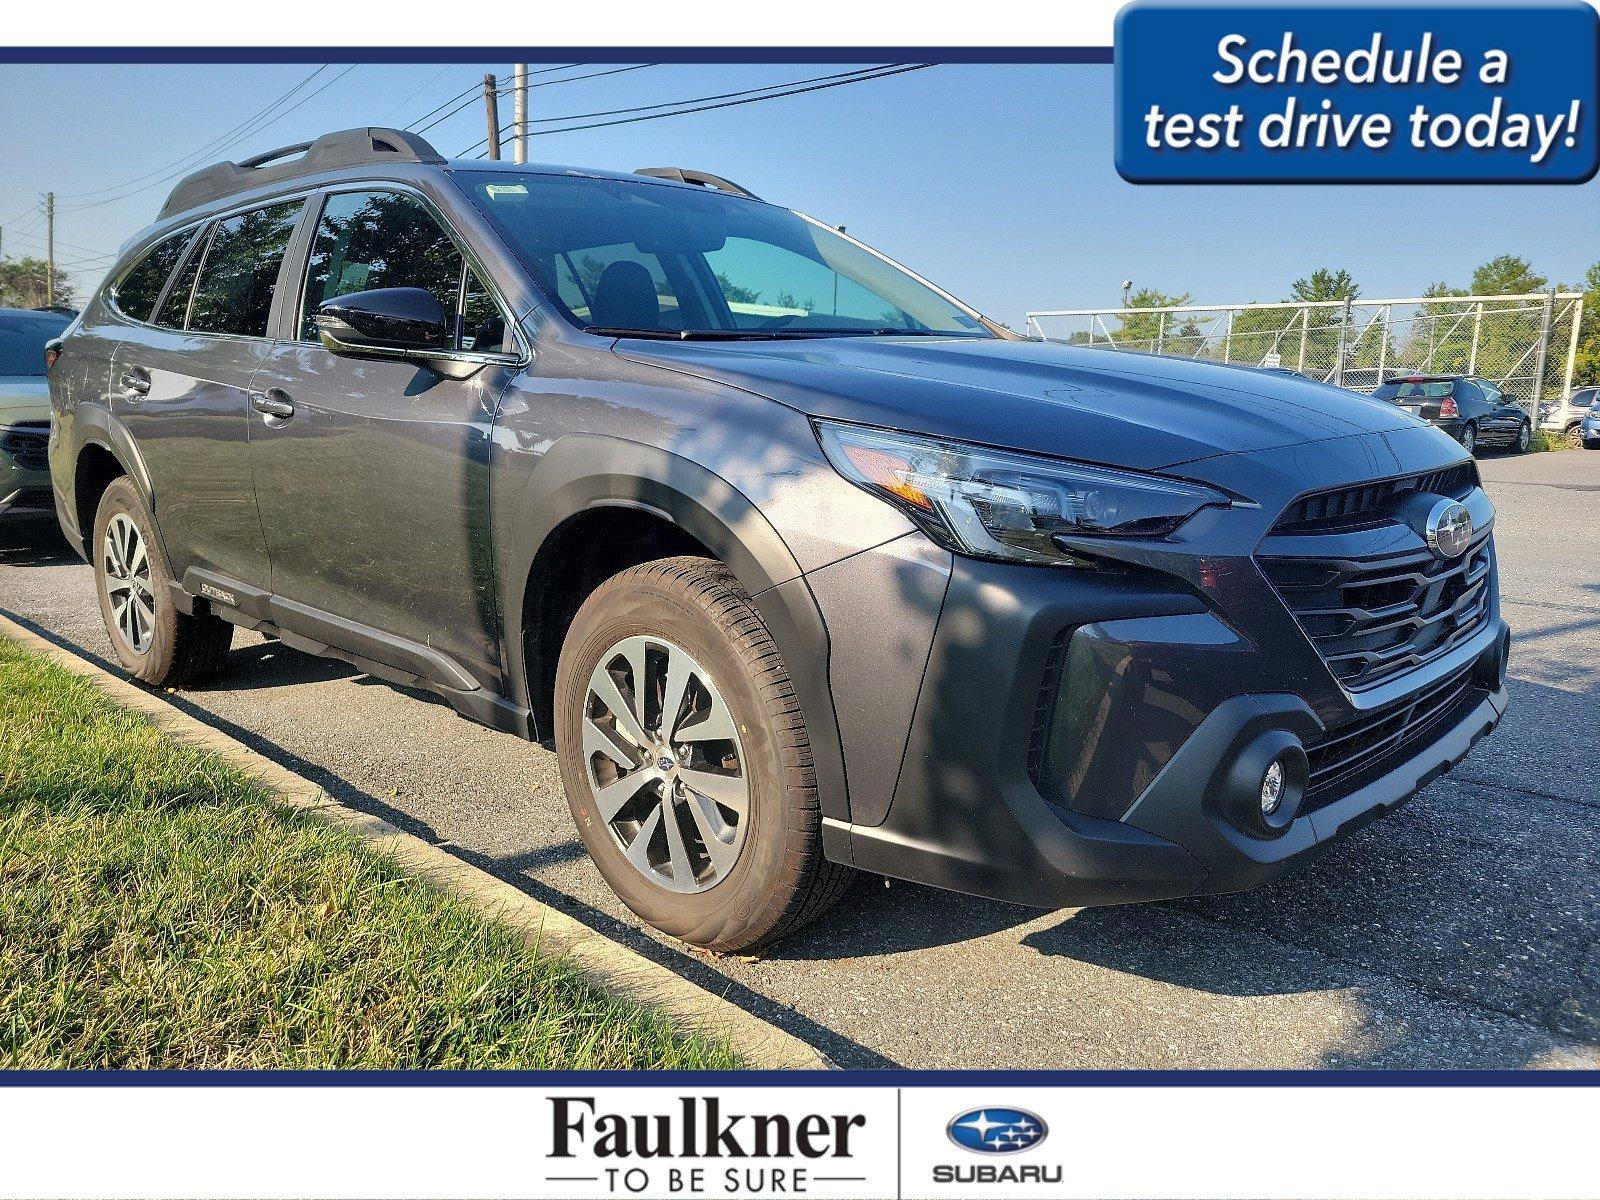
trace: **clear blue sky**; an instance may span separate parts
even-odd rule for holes
[[[1112,166],[1111,67],[947,65],[907,75],[713,112],[533,139],[533,160],[626,169],[647,165],[694,165],[735,179],[765,197],[840,224],[999,319],[1018,326],[1028,308],[1115,306],[1122,278],[1208,303],[1280,299],[1294,278],[1322,264],[1351,270],[1367,296],[1415,295],[1437,279],[1465,286],[1475,265],[1501,252],[1523,255],[1554,282],[1575,282],[1600,255],[1600,181],[1577,187],[1151,187],[1125,184]],[[36,196],[48,188],[58,193],[58,256],[87,283],[99,279],[103,256],[152,219],[171,182],[116,200],[126,189],[73,197],[164,168],[242,122],[309,74],[315,65],[7,65],[0,77],[0,212],[6,254],[37,252],[43,243]],[[363,124],[405,125],[492,71],[508,77],[509,64],[360,65],[278,121],[197,165]],[[560,116],[728,92],[850,69],[849,65],[668,65],[533,90],[532,117]],[[448,155],[483,137],[483,109],[475,105],[425,135]],[[335,63],[299,95],[303,98],[344,69]]]

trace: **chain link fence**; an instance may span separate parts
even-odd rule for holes
[[[1490,380],[1534,416],[1540,401],[1561,402],[1571,392],[1584,294],[1551,291],[1516,295],[1428,297],[1270,304],[1036,311],[1028,314],[1028,332],[1051,341],[1142,351],[1241,365],[1286,367],[1314,379],[1365,392],[1397,374],[1466,373]]]

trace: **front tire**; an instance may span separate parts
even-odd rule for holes
[[[642,564],[605,581],[582,605],[569,630],[557,669],[555,736],[564,787],[577,828],[602,876],[628,907],[649,924],[683,941],[720,952],[744,951],[775,941],[817,917],[846,891],[854,872],[822,857],[820,813],[810,746],[799,704],[779,653],[749,596],[726,567],[711,559],[683,557]]]
[[[1526,421],[1520,424],[1519,429],[1514,445],[1515,453],[1524,454],[1529,451],[1531,443],[1531,424]]]
[[[1578,449],[1586,447],[1581,425],[1573,425],[1566,432],[1565,440],[1569,448]]]
[[[91,543],[97,590],[102,615],[114,653],[133,678],[157,687],[177,687],[198,682],[220,671],[232,641],[233,625],[209,614],[191,616],[178,610],[171,598],[172,573],[153,531],[153,523],[132,481],[125,476],[112,481],[102,496],[96,514]]]

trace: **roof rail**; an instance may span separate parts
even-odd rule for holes
[[[760,200],[753,192],[722,177],[706,172],[692,169],[673,167],[638,168],[634,174],[665,179],[678,182],[697,185],[749,199]]]
[[[278,148],[237,162],[219,162],[186,176],[171,191],[157,219],[163,219],[263,184],[347,166],[406,162],[442,164],[445,160],[425,139],[407,131],[378,127],[365,127],[326,134],[312,141]]]

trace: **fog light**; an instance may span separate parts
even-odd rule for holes
[[[1285,778],[1285,773],[1281,760],[1274,760],[1268,768],[1262,779],[1260,797],[1261,812],[1265,816],[1270,816],[1277,811],[1282,802]]]

